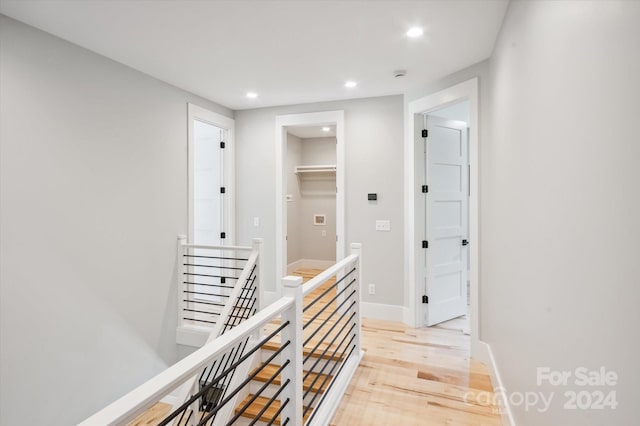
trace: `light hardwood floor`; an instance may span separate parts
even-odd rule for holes
[[[484,365],[470,358],[470,339],[460,331],[435,328],[414,329],[400,323],[363,319],[363,348],[366,353],[331,423],[336,426],[341,425],[501,425],[501,418],[496,407],[483,405],[481,401],[492,391],[489,375]]]

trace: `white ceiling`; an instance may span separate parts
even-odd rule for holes
[[[207,0],[50,0],[44,1],[0,0],[0,11],[4,14],[53,34],[174,85],[236,110],[259,107],[402,93],[490,57],[509,0],[342,0]],[[404,34],[411,26],[420,26],[426,31],[420,39],[408,39]],[[407,69],[408,76],[394,79],[393,70]],[[345,89],[345,80],[358,81],[356,89]],[[246,91],[256,91],[260,96],[253,100],[245,98]]]

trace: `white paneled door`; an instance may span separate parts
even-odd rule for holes
[[[427,115],[426,126],[428,133],[425,152],[426,180],[428,187],[426,194],[426,240],[429,246],[423,249],[426,253],[426,267],[425,271],[427,303],[423,304],[425,308],[425,324],[429,326],[467,314],[468,246],[468,152],[466,123]]]
[[[224,130],[214,125],[194,119],[193,128],[193,198],[193,242],[197,244],[212,245],[223,245],[225,240],[220,237],[225,230],[224,224],[225,220],[225,194],[221,191],[224,186],[224,165],[223,150],[220,143],[224,141]]]

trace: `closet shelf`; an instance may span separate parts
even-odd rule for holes
[[[331,173],[336,174],[336,165],[310,165],[308,166],[296,166],[295,173],[299,175],[301,174],[318,173]]]
[[[306,165],[295,167],[295,173],[299,182],[300,193],[302,197],[320,197],[335,196],[336,188],[336,165]]]

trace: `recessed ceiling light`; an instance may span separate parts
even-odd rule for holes
[[[246,97],[250,99],[254,99],[258,97],[258,94],[254,92],[247,92],[246,95]]]
[[[424,32],[422,28],[416,27],[409,29],[406,34],[408,37],[412,38],[416,38],[422,36]]]
[[[326,126],[324,127],[322,127],[322,131],[327,132],[328,132],[332,129],[330,127]]]
[[[345,87],[348,88],[353,88],[357,86],[357,83],[354,81],[348,81],[345,83]]]

